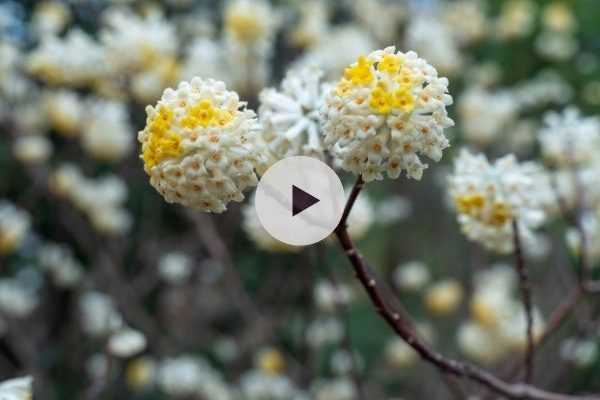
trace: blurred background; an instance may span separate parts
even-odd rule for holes
[[[454,103],[448,110],[457,125],[447,132],[452,145],[440,163],[431,166],[421,182],[401,178],[368,184],[350,218],[350,233],[392,293],[397,294],[428,342],[447,355],[473,360],[505,379],[514,379],[526,343],[512,256],[497,256],[463,237],[448,199],[446,177],[460,148],[469,147],[494,158],[514,152],[520,160],[539,160],[538,133],[547,112],[575,105],[588,117],[598,113],[600,102],[600,3],[596,0],[397,0],[263,0],[198,1],[92,0],[0,1],[0,380],[31,375],[39,399],[101,399],[304,400],[498,398],[472,383],[450,379],[425,363],[382,322],[353,278],[352,269],[333,240],[302,249],[288,247],[270,238],[254,215],[250,192],[245,203],[229,205],[227,213],[212,216],[169,204],[150,186],[140,159],[136,133],[146,125],[145,105],[155,104],[164,89],[198,75],[223,80],[256,110],[261,89],[278,87],[287,70],[316,64],[332,82],[359,56],[392,44],[402,51],[415,50],[449,79]],[[549,389],[567,392],[600,391],[600,307],[594,299],[581,302],[566,323],[538,350],[535,383]],[[558,216],[541,230],[536,245],[525,248],[539,329],[575,283],[574,228]],[[596,228],[589,256],[594,265],[600,258],[600,229]],[[355,177],[340,174],[350,186]]]

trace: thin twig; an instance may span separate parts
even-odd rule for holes
[[[412,328],[412,322],[408,317],[398,312],[383,298],[374,275],[362,257],[358,252],[347,231],[346,223],[354,202],[359,194],[362,186],[362,179],[359,178],[353,189],[342,219],[335,232],[339,242],[354,269],[357,278],[364,288],[376,310],[394,331],[424,359],[435,366],[443,372],[470,379],[500,394],[513,399],[554,400],[600,400],[600,395],[580,396],[574,396],[549,392],[528,384],[519,383],[511,384],[500,379],[488,372],[474,365],[445,357],[431,348],[424,342],[420,340]]]
[[[518,224],[517,220],[513,219],[512,224],[514,248],[515,260],[515,266],[519,279],[520,289],[522,301],[526,317],[526,337],[527,343],[524,362],[525,368],[525,382],[530,383],[532,380],[534,369],[534,351],[533,320],[531,294],[531,290],[528,273],[525,265],[522,248]]]

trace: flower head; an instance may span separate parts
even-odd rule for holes
[[[392,178],[397,178],[404,169],[411,178],[420,179],[427,165],[422,163],[419,155],[424,155],[436,161],[441,159],[443,150],[450,145],[443,133],[443,129],[453,125],[453,121],[447,116],[446,106],[452,104],[452,97],[447,94],[448,79],[437,77],[437,71],[414,52],[396,53],[394,47],[389,47],[384,50],[375,51],[366,57],[361,57],[344,71],[344,76],[327,95],[322,110],[322,118],[325,141],[334,156],[343,169],[362,175],[366,181],[383,178],[384,171]]]
[[[546,193],[548,193],[545,180],[540,179],[540,169],[536,164],[530,163],[519,164],[513,154],[497,160],[494,164],[490,164],[484,155],[474,155],[463,149],[455,163],[455,170],[450,179],[450,194],[454,203],[462,229],[469,239],[482,243],[486,247],[501,253],[507,253],[513,250],[512,232],[512,220],[519,220],[520,233],[525,241],[533,239],[531,229],[539,226],[545,219],[545,214],[542,208],[547,200]]]
[[[296,70],[290,70],[282,82],[280,90],[272,88],[263,90],[260,95],[261,106],[258,111],[260,120],[263,126],[263,137],[275,159],[279,159],[290,156],[299,155],[313,156],[319,158],[323,158],[323,146],[319,123],[319,110],[322,103],[325,87],[321,82],[322,72],[315,68],[304,68]]]
[[[590,117],[582,117],[577,109],[573,108],[569,108],[561,114],[555,113],[550,113],[545,116],[545,125],[539,133],[539,139],[544,157],[550,162],[559,166],[573,165],[580,166],[587,164],[596,159],[600,153],[600,123],[598,119]]]
[[[166,89],[157,105],[147,107],[147,126],[139,133],[138,138],[142,145],[142,157],[145,171],[150,175],[150,182],[168,201],[210,212],[223,212],[229,200],[240,201],[244,199],[242,191],[257,184],[255,170],[263,167],[261,161],[262,157],[256,144],[256,131],[257,123],[254,112],[246,109],[236,93],[227,90],[224,82],[195,78],[190,82],[181,82],[176,90]]]

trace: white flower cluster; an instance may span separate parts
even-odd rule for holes
[[[168,283],[175,285],[184,283],[188,280],[192,273],[192,259],[187,254],[180,252],[171,252],[164,255],[160,258],[158,267],[161,278]]]
[[[426,59],[442,73],[451,76],[459,72],[464,61],[462,56],[458,47],[458,42],[453,38],[451,26],[445,24],[436,17],[424,13],[411,18],[407,28],[406,46],[422,55]]]
[[[585,235],[586,243],[585,253],[591,267],[597,266],[600,261],[600,208],[596,213],[588,212],[583,215],[580,222]],[[578,256],[581,256],[581,246],[582,244],[580,232],[576,228],[572,227],[566,231],[566,241],[572,253]]]
[[[575,35],[577,28],[577,20],[571,6],[564,2],[555,1],[549,3],[544,7],[542,15],[542,21],[543,29],[538,36],[536,40],[536,49],[540,55],[552,61],[566,61],[575,55],[579,46]]]
[[[428,287],[424,295],[424,305],[429,312],[437,316],[443,316],[452,314],[458,309],[464,297],[464,290],[462,285],[458,280],[449,278],[438,281],[435,282]]]
[[[39,302],[39,297],[36,288],[31,286],[23,279],[18,276],[12,278],[6,278],[0,279],[0,314],[4,316],[15,318],[24,318],[30,315],[35,309]]]
[[[90,291],[82,294],[79,299],[79,309],[82,326],[83,331],[92,338],[100,338],[109,335],[123,327],[124,324],[123,319],[112,299],[108,295],[95,291]]]
[[[30,84],[24,76],[22,72],[23,54],[17,46],[8,41],[0,39],[0,76],[3,76],[0,80],[0,117],[9,112],[9,104],[21,99],[25,96],[30,88]]]
[[[313,398],[316,400],[354,400],[357,396],[357,390],[353,381],[349,378],[344,377],[335,379],[317,382],[312,390],[313,392]]]
[[[145,336],[139,331],[129,328],[124,328],[111,335],[108,341],[107,347],[109,352],[116,357],[129,358],[141,352],[145,349],[147,342]]]
[[[233,61],[227,63],[231,86],[240,92],[246,94],[258,88],[264,87],[270,74],[270,66],[268,62],[271,55],[274,42],[274,33],[277,23],[277,17],[269,2],[264,0],[233,0],[228,2],[224,12],[224,47],[227,58]]]
[[[479,87],[475,87],[465,90],[458,104],[458,112],[460,117],[461,127],[464,133],[466,140],[479,146],[488,144],[495,140],[515,118],[517,114],[517,105],[510,93],[505,91],[497,92],[492,92]]]
[[[300,400],[301,392],[297,389],[295,385],[288,377],[280,375],[274,375],[268,374],[259,370],[251,370],[242,376],[240,382],[240,391],[243,399],[252,400],[260,400],[264,399],[281,400]]]
[[[570,338],[562,341],[560,348],[560,353],[562,358],[578,368],[586,368],[592,366],[598,359],[600,355],[600,347],[597,342],[598,341],[591,338],[587,339],[579,338]]]
[[[49,36],[44,36],[39,46],[27,58],[27,68],[30,73],[48,83],[53,85],[80,86],[91,84],[102,77],[105,73],[104,53],[102,47],[87,34],[79,29],[72,29],[65,37]]]
[[[418,291],[421,289],[430,281],[431,275],[426,264],[420,261],[410,261],[397,266],[393,275],[393,280],[395,284],[400,290],[409,292]]]
[[[29,215],[27,212],[16,207],[13,204],[3,200],[0,200],[0,255],[9,254],[18,249],[21,245],[29,232],[31,224],[31,220]]]
[[[418,155],[424,155],[436,161],[441,159],[443,150],[450,145],[442,131],[454,123],[447,115],[446,106],[452,103],[452,97],[447,93],[448,79],[438,77],[436,69],[412,52],[405,53],[395,52],[395,47],[389,47],[384,50],[375,51],[366,57],[360,57],[357,62],[348,67],[336,87],[327,94],[322,113],[322,122],[326,145],[330,148],[332,154],[343,169],[362,175],[366,182],[382,178],[385,171],[390,178],[397,178],[404,169],[409,177],[420,179],[426,166]]]
[[[35,164],[42,163],[48,160],[52,154],[53,150],[53,146],[51,141],[46,136],[33,134],[34,135],[21,135],[15,139],[13,146],[13,156],[24,164]]]
[[[484,154],[474,155],[463,149],[455,162],[454,172],[449,179],[449,191],[455,207],[462,230],[470,240],[482,243],[486,248],[501,253],[507,253],[513,251],[513,237],[512,220],[518,220],[519,232],[524,244],[534,240],[533,229],[538,227],[546,220],[545,209],[549,189],[545,180],[540,179],[540,167],[534,163],[518,163],[513,154],[496,160],[495,164],[490,164]]]
[[[131,77],[131,89],[137,100],[148,102],[158,98],[164,87],[174,83],[178,77],[178,66],[176,58],[178,46],[177,38],[174,26],[165,19],[158,13],[151,13],[145,17],[140,17],[131,12],[116,9],[107,13],[105,20],[106,25],[100,34],[101,41],[104,46],[107,61],[113,70],[111,74],[125,74]]]
[[[122,159],[133,149],[133,129],[129,123],[128,110],[124,103],[97,99],[98,100],[91,100],[86,106],[86,112],[84,115],[81,136],[81,144],[84,150],[94,159],[104,161],[117,161]]]
[[[0,399],[7,400],[30,400],[33,398],[32,377],[28,376],[26,377],[16,378],[0,382]]]
[[[189,207],[211,212],[224,212],[229,201],[240,201],[244,199],[243,191],[258,184],[255,171],[265,167],[257,139],[257,122],[254,111],[246,109],[236,93],[227,90],[223,82],[195,78],[190,82],[179,83],[178,90],[166,89],[156,107],[148,106],[146,110],[148,115],[146,128],[139,132],[138,138],[142,145],[142,158],[152,186],[163,195],[167,202],[177,202]]]
[[[560,167],[571,166],[583,166],[597,159],[600,152],[600,120],[593,117],[583,117],[577,109],[573,108],[568,108],[562,114],[554,113],[548,113],[545,118],[545,125],[539,133],[539,140],[544,158],[550,162]]]
[[[85,177],[77,166],[70,164],[64,164],[52,173],[50,180],[51,190],[56,194],[71,201],[79,210],[85,213],[94,228],[100,232],[110,235],[118,235],[128,232],[133,221],[129,212],[124,206],[128,192],[127,187],[122,179],[114,175],[106,175],[95,179]]]
[[[38,252],[38,259],[41,267],[48,272],[57,286],[65,288],[71,288],[78,284],[82,278],[83,274],[83,268],[77,259],[76,260],[70,248],[66,246],[48,242],[42,245]]]
[[[79,135],[83,127],[83,118],[85,114],[83,100],[73,91],[62,89],[63,90],[49,91],[44,94],[42,100],[44,110],[51,128],[60,134],[66,137],[73,137]]]
[[[166,359],[160,362],[157,377],[157,382],[160,389],[169,396],[178,397],[195,397],[218,400],[231,400],[232,396],[222,378],[218,372],[210,366],[208,362],[203,359],[184,355],[174,358]]]
[[[492,363],[497,361],[514,351],[524,351],[527,342],[526,329],[526,316],[521,302],[513,296],[516,289],[515,273],[509,265],[494,265],[488,269],[477,273],[474,282],[474,293],[470,302],[470,320],[461,326],[458,333],[458,343],[465,354],[481,362]],[[533,333],[534,339],[540,338],[545,326],[540,311],[534,307],[533,312]]]
[[[338,308],[347,306],[354,298],[354,294],[350,286],[340,283],[335,285],[328,281],[321,280],[316,283],[313,290],[313,295],[315,304],[319,310],[326,312],[335,312]]]
[[[322,105],[326,87],[321,81],[322,73],[318,68],[305,68],[300,70],[290,70],[282,81],[280,90],[272,88],[263,90],[260,95],[259,119],[262,125],[262,136],[276,161],[289,156],[304,155],[324,159],[324,148],[319,123],[319,110]]]
[[[66,26],[70,21],[72,16],[69,8],[64,2],[48,0],[40,2],[36,5],[32,18],[32,24],[34,29],[40,38],[46,35],[58,35]]]

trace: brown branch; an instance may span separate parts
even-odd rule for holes
[[[518,221],[513,218],[512,225],[515,260],[515,266],[519,279],[521,296],[526,316],[526,329],[527,343],[524,362],[525,368],[525,380],[528,384],[532,380],[534,368],[534,351],[533,320],[531,294],[531,290],[528,273],[525,265],[522,248],[521,239],[519,231]]]
[[[339,242],[354,269],[357,278],[364,288],[376,310],[392,329],[426,361],[434,365],[443,372],[472,380],[492,390],[497,393],[513,399],[554,400],[600,400],[600,395],[580,396],[574,396],[549,392],[528,384],[519,383],[513,384],[508,383],[496,377],[490,373],[474,365],[445,357],[428,346],[425,342],[421,341],[412,328],[412,323],[408,317],[396,311],[383,297],[378,287],[378,283],[367,264],[357,250],[348,233],[346,223],[354,202],[359,194],[362,186],[362,179],[359,178],[350,196],[342,219],[335,232]]]

